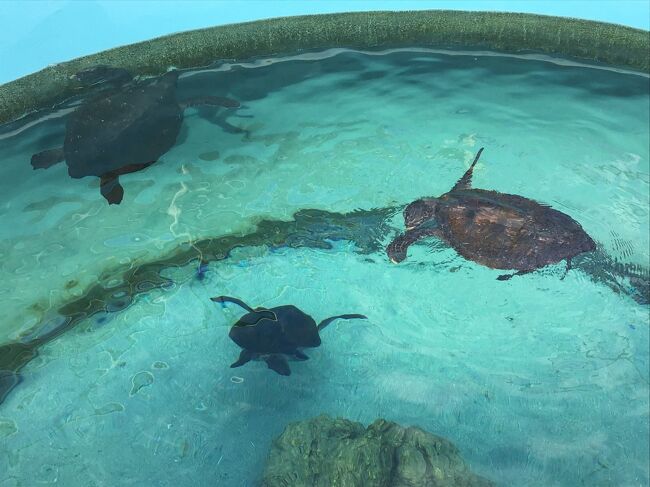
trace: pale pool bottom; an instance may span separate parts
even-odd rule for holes
[[[251,486],[260,479],[271,441],[290,422],[326,413],[367,423],[379,417],[421,427],[454,441],[474,471],[503,485],[552,486],[600,485],[644,485],[648,477],[648,310],[573,271],[561,282],[555,273],[533,274],[504,283],[494,280],[498,273],[464,261],[449,250],[435,252],[417,245],[407,263],[397,266],[386,263],[383,255],[360,256],[349,243],[338,242],[333,251],[238,249],[230,259],[211,265],[205,281],[193,279],[194,268],[179,269],[169,276],[182,283],[174,289],[140,297],[134,305],[102,324],[93,319],[43,348],[39,357],[24,369],[25,380],[0,408],[0,486],[64,485]],[[230,326],[242,312],[235,306],[221,307],[208,299],[218,293],[239,297],[254,307],[295,304],[318,320],[336,313],[365,313],[370,321],[340,321],[325,329],[321,348],[306,351],[311,360],[291,363],[292,377],[279,377],[258,361],[237,369],[228,368],[240,351],[227,335]]]

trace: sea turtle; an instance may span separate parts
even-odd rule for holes
[[[239,305],[248,312],[234,324],[229,332],[229,336],[242,350],[237,361],[232,364],[231,368],[239,367],[252,360],[259,359],[264,360],[269,368],[281,375],[289,376],[291,372],[285,356],[289,356],[298,360],[306,360],[310,358],[299,349],[307,347],[318,347],[321,343],[319,332],[336,319],[368,319],[362,314],[348,314],[333,316],[322,321],[317,325],[313,318],[293,305],[284,305],[268,309],[260,307],[253,309],[239,299],[225,296],[211,297],[212,301],[222,303],[229,302]]]
[[[48,150],[32,155],[31,162],[34,169],[47,168],[65,159],[71,178],[100,177],[100,191],[109,204],[120,204],[124,191],[119,182],[119,175],[139,171],[154,163],[174,145],[182,123],[184,109],[189,106],[210,105],[232,108],[240,106],[238,102],[228,98],[205,96],[179,102],[176,96],[176,88],[179,71],[170,71],[155,80],[139,81],[129,81],[129,72],[122,70],[99,67],[95,70],[88,70],[77,74],[77,79],[89,86],[99,83],[108,83],[112,88],[100,92],[83,103],[68,117],[63,147]]]
[[[398,263],[406,258],[408,246],[423,237],[434,236],[446,242],[465,258],[494,269],[517,270],[514,274],[499,275],[498,280],[505,280],[566,259],[568,272],[571,266],[571,258],[582,253],[595,250],[595,243],[576,221],[564,213],[521,196],[471,188],[472,172],[482,152],[481,147],[470,167],[450,191],[437,198],[422,198],[408,205],[403,212],[407,231],[391,242],[386,249],[391,261]]]

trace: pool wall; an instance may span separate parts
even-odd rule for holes
[[[535,52],[618,66],[646,73],[650,72],[650,39],[647,31],[619,25],[585,20],[531,14],[432,10],[404,12],[364,12],[286,17],[214,27],[184,32],[112,49],[45,68],[38,72],[0,86],[0,124],[9,121],[31,111],[52,106],[79,91],[79,86],[69,76],[82,69],[101,63],[126,68],[138,75],[157,75],[172,67],[182,68],[208,65],[220,59],[239,59],[334,47],[368,48],[414,46],[479,48],[507,52]]]
[[[435,9],[446,10],[516,12],[577,18],[614,23],[647,30],[650,29],[650,3],[646,0],[599,0],[595,3],[582,0],[375,0],[321,0],[317,1],[283,0],[279,2],[264,0],[229,0],[168,0],[155,2],[155,9],[149,0],[131,0],[127,2],[111,0],[30,0],[3,0],[0,4],[0,59],[0,84],[34,72],[46,66],[124,45],[147,40],[164,35],[190,30],[277,17],[375,10],[396,11],[427,10]]]

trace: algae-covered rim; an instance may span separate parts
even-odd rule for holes
[[[359,49],[414,46],[478,48],[510,53],[529,51],[606,64],[650,74],[650,32],[621,25],[571,18],[518,13],[427,10],[394,12],[378,11],[284,17],[186,31],[115,48],[54,65],[0,86],[0,123],[11,121],[31,111],[51,107],[80,91],[78,85],[70,76],[83,69],[100,64],[124,68],[137,75],[159,75],[171,67],[182,68],[205,66],[222,59],[235,60],[278,54],[290,54],[306,50],[346,47]]]

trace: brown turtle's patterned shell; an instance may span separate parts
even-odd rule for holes
[[[171,72],[153,82],[131,86],[109,94],[103,94],[85,103],[69,117],[64,144],[65,158],[70,176],[77,179],[86,176],[100,176],[112,172],[117,174],[131,172],[131,167],[141,167],[142,164],[154,162],[174,145],[182,123],[182,110],[176,98],[176,72]]]
[[[449,192],[436,199],[435,218],[438,224],[436,233],[465,258],[486,266],[497,269],[534,270],[595,249],[595,243],[575,220],[563,213],[524,197],[479,189],[461,189]]]

